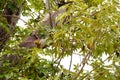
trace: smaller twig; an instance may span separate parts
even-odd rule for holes
[[[54,55],[52,53],[52,62],[54,62]]]
[[[58,58],[53,62],[56,62],[60,59],[62,55],[58,56]]]
[[[64,49],[62,49],[61,57],[60,55],[57,60],[54,61],[60,60],[59,61],[57,67],[59,66],[64,54]]]
[[[57,69],[58,67],[59,66],[61,61],[63,57],[61,56],[59,61],[57,65]]]
[[[99,72],[98,74],[94,76],[95,80],[98,80],[101,76],[102,78],[102,74],[103,76],[106,72],[107,73],[105,69],[104,71]]]
[[[72,60],[73,55],[71,53],[71,58],[69,68],[69,74],[71,69],[72,63],[73,58]]]
[[[98,68],[98,66],[97,66],[87,74],[80,80],[82,80],[86,77],[92,72]],[[103,62],[103,63],[108,60],[111,56],[110,54],[110,56],[106,58]]]
[[[73,43],[74,39],[70,40],[71,42],[71,52],[70,50],[71,54],[71,57],[69,67],[69,74],[71,69],[72,63],[73,58],[72,60],[73,54]],[[73,31],[74,33],[74,30]]]
[[[83,61],[81,62],[80,66],[82,65],[81,69],[80,70],[74,78],[73,80],[77,80],[77,79],[80,73],[83,71],[83,68],[84,68],[85,64],[86,64],[91,54],[91,51],[88,52],[88,54],[84,57]],[[83,64],[83,65],[82,64]]]

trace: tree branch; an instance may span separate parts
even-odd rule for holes
[[[50,4],[50,0],[45,0],[45,7],[47,11],[48,9],[49,15],[49,19],[50,27],[53,28],[52,17],[51,13],[50,9],[51,11]]]
[[[85,78],[92,72],[98,68],[98,66],[97,66],[87,74],[80,80],[83,80]],[[106,58],[103,62],[103,63],[108,60],[108,59],[112,57],[111,54],[110,56]]]
[[[84,58],[80,65],[80,66],[83,66],[81,68],[77,74],[73,79],[73,80],[77,80],[77,79],[82,71],[83,71],[83,69],[89,58],[91,54],[91,51],[88,52],[88,53]],[[83,64],[84,65],[82,65],[82,64]]]
[[[72,62],[73,58],[72,59],[73,55],[71,53],[71,58],[69,68],[69,72],[70,74],[71,66],[72,66]]]

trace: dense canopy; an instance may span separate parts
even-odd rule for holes
[[[120,0],[0,0],[0,80],[119,80],[120,78],[120,20]],[[69,64],[69,69],[64,68],[64,67],[61,63],[65,57],[71,57]],[[79,56],[81,60],[78,64],[73,64],[73,60],[76,60],[76,58],[73,58],[73,54]],[[87,71],[84,67],[89,66]],[[24,23],[19,23],[18,21],[22,21]],[[27,20],[22,18],[27,18]],[[72,65],[74,68],[72,69]],[[45,57],[50,57],[48,58]]]

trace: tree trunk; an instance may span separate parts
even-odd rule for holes
[[[4,8],[2,13],[1,14],[2,17],[6,19],[7,23],[5,24],[4,24],[0,21],[1,24],[0,25],[0,53],[4,47],[5,46],[7,41],[9,40],[10,36],[10,34],[11,36],[15,28],[15,26],[19,18],[20,12],[21,14],[21,9],[23,5],[25,2],[24,0],[22,4],[21,2],[21,5],[18,5],[16,1],[17,0],[13,0],[9,1],[7,0],[6,3],[1,4],[3,3],[1,1],[0,5],[5,5],[4,6],[3,8]],[[11,8],[14,6],[14,9]],[[2,23],[4,25],[1,25]],[[3,26],[6,25],[5,27]]]

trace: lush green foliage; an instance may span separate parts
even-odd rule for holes
[[[84,80],[82,79],[89,80],[119,80],[120,78],[120,55],[119,57],[120,51],[120,7],[119,9],[120,1],[118,0],[67,0],[70,1],[74,1],[61,7],[66,8],[68,10],[64,13],[59,15],[56,19],[60,23],[53,28],[52,28],[42,23],[43,18],[44,18],[46,13],[49,13],[49,11],[54,11],[58,10],[58,8],[54,1],[55,0],[50,0],[50,6],[51,4],[50,10],[46,10],[44,5],[43,0],[27,0],[27,2],[24,6],[21,12],[23,16],[27,16],[29,19],[28,21],[22,20],[26,25],[26,28],[24,28],[18,25],[15,29],[15,32],[12,34],[10,39],[5,47],[2,51],[0,55],[1,56],[0,61],[1,62],[0,67],[0,79],[6,78],[12,80],[67,80]],[[18,46],[24,39],[24,38],[28,36],[36,29],[38,30],[38,34],[42,36],[42,38],[46,38],[47,36],[46,44],[49,46],[45,48],[44,49],[35,47],[30,49],[22,48]],[[72,55],[75,54],[76,51],[78,56],[83,57],[81,62],[78,64],[74,64],[74,71],[71,70],[71,65],[70,66],[69,70],[64,68],[60,63],[62,59],[66,57],[71,56],[71,60],[69,63],[71,64],[73,59],[72,60]],[[3,0],[1,0],[0,3],[2,7],[0,7],[0,12],[4,9],[4,5],[7,3]],[[83,68],[87,65],[92,66],[92,70],[87,71]],[[11,3],[9,3],[13,0],[7,0],[10,5],[11,10],[12,8],[14,11],[16,7]],[[3,17],[0,16],[0,26],[3,22],[5,23],[6,21],[3,21]],[[16,4],[21,4],[22,0],[16,0]],[[45,56],[49,57],[51,59],[46,59]],[[7,59],[6,57],[7,55],[11,56]],[[102,56],[106,56],[105,60]],[[4,28],[8,31],[6,27]],[[12,57],[14,55],[17,57]],[[110,64],[106,64],[106,62],[108,63]]]

